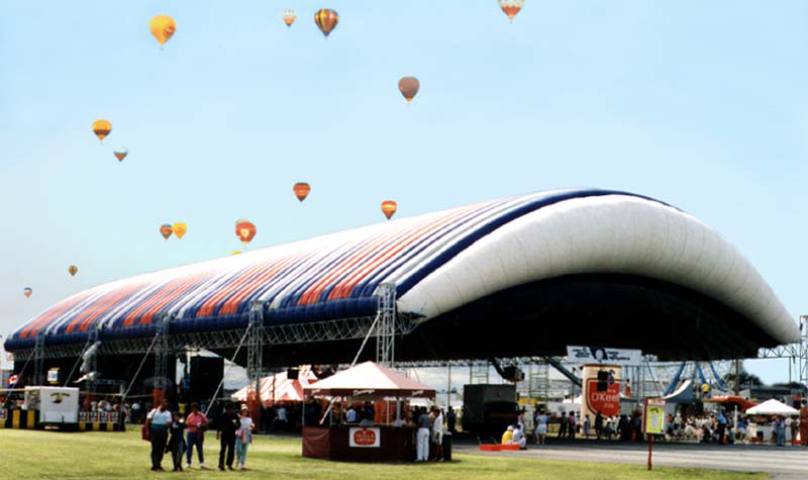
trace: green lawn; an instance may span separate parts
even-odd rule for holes
[[[385,480],[460,479],[520,480],[533,479],[585,480],[594,479],[678,479],[727,480],[731,479],[762,480],[769,477],[762,474],[744,474],[704,470],[660,468],[648,473],[641,466],[552,461],[470,455],[457,455],[452,463],[378,465],[321,461],[301,458],[299,440],[291,438],[271,438],[259,436],[251,447],[248,462],[249,472],[200,471],[195,469],[181,473],[153,473],[149,471],[149,445],[139,438],[139,432],[115,433],[64,433],[14,430],[0,430],[0,471],[4,479],[90,479],[171,477],[176,476],[187,479],[220,478],[228,476],[247,479],[256,478],[293,479],[338,479],[342,480],[375,479]],[[217,460],[217,443],[210,433],[206,439],[206,463],[215,467]],[[164,468],[170,465],[170,459],[165,458]]]

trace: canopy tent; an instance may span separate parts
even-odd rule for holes
[[[748,409],[744,412],[748,415],[796,416],[799,416],[799,411],[775,399],[770,399],[758,405]]]
[[[307,385],[303,387],[305,393],[309,395],[357,397],[361,396],[376,397],[396,397],[435,398],[436,390],[408,378],[400,373],[372,362],[366,362],[337,373],[312,385]]]
[[[675,390],[670,394],[662,397],[668,404],[675,403],[680,403],[689,404],[695,402],[695,394],[692,387],[693,385],[693,380],[686,380]]]
[[[265,377],[261,378],[259,383],[260,393],[260,400],[264,407],[269,407],[278,402],[303,402],[303,390],[304,386],[310,385],[318,380],[309,367],[299,369],[298,379],[289,379],[286,371]],[[233,400],[243,402],[247,401],[249,391],[253,389],[253,385],[247,385],[230,396]]]

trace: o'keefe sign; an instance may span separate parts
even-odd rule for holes
[[[380,448],[380,428],[358,428],[354,427],[349,429],[349,446],[357,448]]]
[[[590,411],[599,412],[603,415],[608,416],[614,416],[620,414],[620,382],[615,382],[608,385],[606,391],[597,391],[598,381],[595,377],[587,379],[586,392],[587,392],[585,400]]]

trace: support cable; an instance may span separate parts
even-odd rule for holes
[[[237,356],[240,351],[243,344],[249,335],[253,325],[251,323],[245,331],[230,361],[231,364],[234,363]],[[206,417],[209,413],[211,408],[223,385],[225,378],[225,373],[222,377],[213,395],[209,401],[205,413]]]

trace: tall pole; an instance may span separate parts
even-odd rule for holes
[[[447,393],[447,410],[449,409],[448,408],[451,404],[451,399],[452,371],[451,362],[448,366],[448,372]]]

